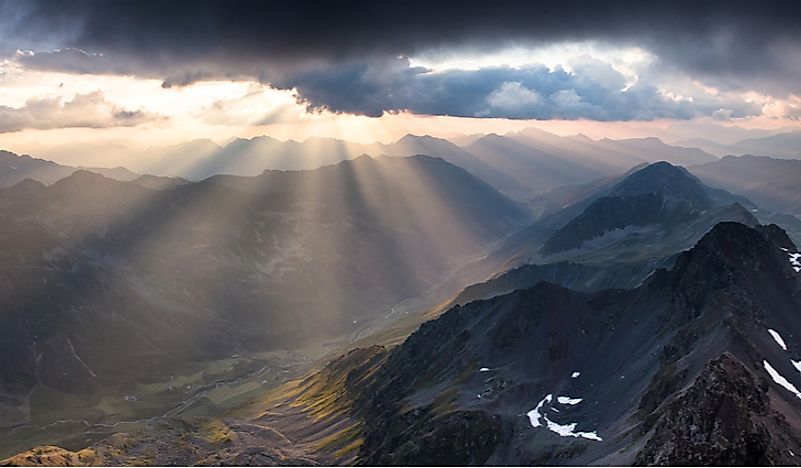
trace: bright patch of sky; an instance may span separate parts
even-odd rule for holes
[[[530,47],[519,45],[510,46],[500,50],[477,51],[473,50],[432,50],[410,58],[410,65],[427,68],[435,72],[455,69],[466,70],[476,70],[484,68],[498,67],[523,68],[529,66],[541,64],[553,70],[560,67],[572,73],[575,62],[587,57],[591,57],[609,64],[632,81],[636,81],[638,71],[652,63],[656,57],[644,49],[636,47],[614,47],[596,42],[576,42],[552,44],[540,47]]]

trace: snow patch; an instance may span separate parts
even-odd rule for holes
[[[543,426],[543,420],[547,429],[563,437],[568,437],[585,438],[591,440],[600,441],[604,440],[594,431],[588,432],[575,431],[578,423],[560,424],[553,421],[543,414],[543,409],[546,403],[553,403],[553,394],[547,394],[537,405],[534,409],[526,413],[533,428],[539,427]],[[561,396],[556,398],[560,404],[575,405],[580,403],[582,399]],[[561,413],[557,408],[552,407],[548,408],[555,413]]]
[[[581,372],[574,372],[571,374],[571,378],[578,378],[581,374]]]
[[[766,370],[773,380],[774,382],[795,394],[801,400],[801,393],[794,385],[781,375],[765,360],[763,360],[763,365]]]
[[[792,365],[800,372],[801,372],[801,361],[797,361],[791,360]]]
[[[777,343],[783,350],[787,351],[787,346],[785,342],[779,333],[772,329],[768,329],[768,331]]]
[[[536,428],[542,425],[540,421],[541,416],[540,411],[545,403],[550,403],[552,400],[552,394],[547,394],[537,405],[534,409],[529,411],[527,414],[528,417],[532,426]]]
[[[486,372],[490,371],[490,369],[486,367],[483,367],[479,369],[479,372]]]
[[[544,418],[546,422],[548,429],[564,437],[580,437],[602,442],[602,438],[597,435],[596,432],[575,432],[575,430],[577,423],[573,423],[565,425],[558,424],[552,421],[545,416]]]
[[[565,396],[559,396],[558,398],[557,396],[557,401],[562,404],[573,405],[579,404],[583,400],[580,398],[572,398]]]
[[[801,253],[792,253],[788,252],[789,261],[793,268],[796,272],[801,272]]]

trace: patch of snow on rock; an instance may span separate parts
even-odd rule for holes
[[[542,425],[540,421],[541,416],[540,411],[545,403],[550,403],[552,400],[552,394],[548,394],[537,404],[536,408],[528,412],[527,415],[529,419],[532,426],[536,428]]]
[[[768,331],[777,343],[783,350],[787,351],[787,347],[785,342],[779,333],[772,329],[768,329]]]
[[[797,272],[801,272],[801,253],[789,253],[788,251],[789,260],[790,264],[794,267],[792,268]]]
[[[770,375],[774,382],[795,394],[799,398],[801,399],[801,393],[794,385],[781,375],[765,360],[763,360],[763,365],[768,373]]]
[[[582,400],[581,398],[572,398],[565,396],[559,396],[558,398],[557,396],[557,401],[562,404],[573,405],[579,404]]]
[[[544,406],[553,402],[553,394],[547,394],[537,405],[535,409],[531,410],[526,414],[532,426],[534,428],[543,426],[543,419],[547,429],[563,437],[568,437],[585,438],[590,440],[601,441],[603,440],[595,431],[587,432],[576,431],[577,423],[561,424],[553,421],[542,413]],[[563,396],[557,397],[557,401],[562,404],[573,405],[579,404],[582,400]],[[552,407],[549,409],[556,413],[561,412],[557,409]]]
[[[575,430],[577,423],[573,423],[565,425],[558,424],[552,421],[545,416],[544,418],[546,422],[548,429],[564,437],[580,437],[598,441],[602,441],[602,438],[598,436],[595,432],[575,432]]]

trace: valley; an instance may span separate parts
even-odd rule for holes
[[[559,211],[536,215],[468,173],[440,159],[417,156],[374,159],[366,156],[310,171],[267,171],[256,177],[214,176],[200,183],[159,177],[119,181],[81,170],[48,187],[30,179],[0,191],[8,250],[5,258],[6,310],[7,329],[25,330],[9,343],[29,343],[30,355],[4,364],[3,442],[0,456],[47,460],[51,463],[156,464],[240,463],[415,464],[438,448],[418,447],[411,452],[371,448],[394,431],[421,430],[436,421],[463,427],[457,443],[475,447],[442,464],[484,463],[522,427],[519,421],[508,427],[501,413],[475,409],[522,385],[522,374],[498,380],[498,365],[452,357],[444,359],[464,368],[441,382],[443,367],[416,384],[395,384],[389,401],[405,399],[420,408],[404,416],[409,428],[375,425],[365,395],[381,395],[383,385],[364,394],[361,387],[395,379],[391,358],[440,321],[494,300],[516,303],[519,294],[552,295],[567,287],[589,295],[611,288],[644,291],[667,269],[679,268],[686,252],[725,222],[759,228],[759,216],[782,217],[760,209],[749,199],[705,184],[684,168],[665,162],[641,165],[572,190],[577,196]],[[530,424],[563,436],[597,442],[607,439],[597,428],[555,424],[558,413],[583,408],[584,398],[553,397],[529,412]],[[298,335],[282,315],[295,309],[318,321]],[[215,318],[212,297],[197,285],[218,285],[229,310]],[[30,321],[30,314],[49,302],[66,312]],[[178,437],[190,452],[168,450],[163,438]],[[21,295],[38,282],[53,291],[47,296]],[[111,339],[105,344],[87,334],[86,320]],[[271,332],[254,330],[264,303]],[[502,458],[504,464],[544,463],[545,458]],[[372,259],[370,275],[359,275],[357,258]],[[474,388],[472,373],[488,376],[489,388]],[[321,254],[337,244],[351,261]],[[206,331],[192,323],[212,319],[224,327]],[[120,338],[134,352],[107,354]],[[594,377],[577,360],[572,374]],[[431,342],[418,349],[448,356]],[[354,244],[346,239],[375,239],[376,245]],[[318,187],[316,192],[299,192],[297,186]],[[305,305],[292,298],[305,289]],[[424,243],[435,249],[417,258]],[[658,374],[644,374],[636,380],[658,379]],[[352,282],[336,287],[336,275]],[[786,236],[781,248],[796,249]],[[583,380],[578,376],[565,380],[573,386]],[[476,401],[461,409],[471,392]],[[655,369],[656,364],[642,363],[641,369]],[[520,396],[499,399],[506,405]],[[614,463],[634,463],[623,456]]]

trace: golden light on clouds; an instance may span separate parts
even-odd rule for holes
[[[365,143],[375,141],[390,142],[410,133],[449,137],[479,133],[505,133],[533,126],[561,135],[584,134],[594,138],[621,138],[654,135],[673,124],[674,120],[629,121],[561,120],[525,120],[417,115],[407,112],[386,113],[378,117],[317,111],[309,112],[295,91],[274,89],[257,81],[203,81],[181,87],[162,87],[162,80],[128,76],[66,73],[39,71],[24,68],[11,59],[0,63],[0,107],[20,111],[30,100],[59,99],[62,104],[86,95],[100,96],[116,109],[162,117],[127,126],[108,125],[104,128],[83,128],[24,129],[0,134],[0,147],[22,152],[35,152],[45,140],[47,145],[86,143],[116,143],[137,147],[174,144],[200,138],[208,138],[222,144],[236,137],[247,138],[268,135],[281,140],[305,140],[311,137],[333,137]],[[627,88],[637,81],[655,58],[646,51],[635,47],[616,49],[597,43],[551,45],[535,49],[512,46],[499,53],[484,53],[465,51],[434,51],[410,59],[410,65],[426,67],[436,73],[457,69],[474,70],[489,67],[522,67],[537,63],[552,67],[561,67],[568,73],[573,73],[571,66],[589,57],[609,66],[627,78]],[[765,112],[761,116],[726,121],[722,124],[754,128],[798,127],[801,110],[801,99],[793,95],[783,101],[754,92],[728,96],[762,106]],[[693,80],[675,80],[662,93],[677,100],[694,95],[725,95],[720,90]],[[701,122],[719,122],[726,114],[696,119]]]

